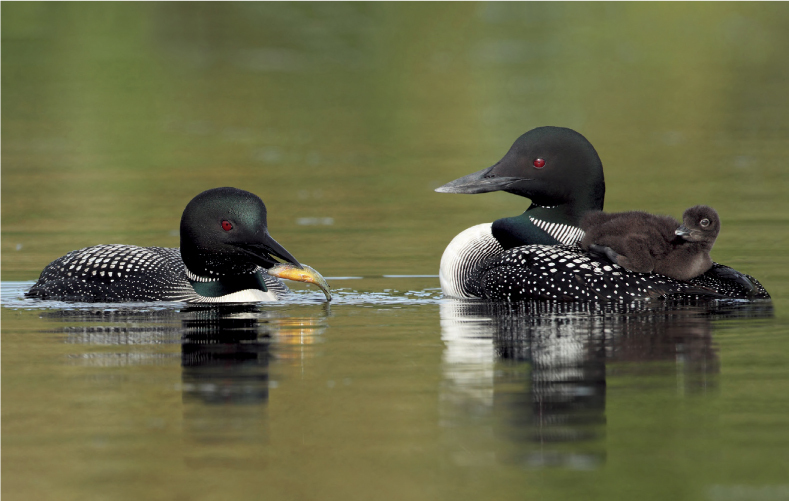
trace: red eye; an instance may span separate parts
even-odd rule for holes
[[[534,160],[533,164],[535,168],[543,168],[545,165],[545,160],[541,158],[538,158]]]
[[[222,228],[226,231],[230,231],[233,227],[233,226],[229,221],[225,220],[224,219],[221,223]]]

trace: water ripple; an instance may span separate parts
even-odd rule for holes
[[[0,293],[0,303],[3,307],[13,309],[100,309],[111,310],[121,308],[125,309],[146,310],[177,309],[184,307],[184,303],[172,302],[97,303],[53,301],[49,301],[24,297],[24,293],[35,283],[34,281],[12,282],[8,281],[1,284]],[[386,288],[381,292],[366,292],[347,287],[333,289],[331,305],[414,305],[439,304],[443,298],[441,289],[437,287],[420,290],[401,291],[391,288]],[[313,289],[294,290],[286,299],[273,303],[267,303],[267,306],[278,306],[321,303],[325,301],[322,293]]]

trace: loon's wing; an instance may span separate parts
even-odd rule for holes
[[[713,288],[718,291],[729,297],[733,297],[749,299],[769,299],[770,295],[758,280],[751,276],[740,272],[727,266],[714,262],[712,268],[703,274],[690,280],[689,282],[702,287]]]
[[[170,295],[183,289],[191,289],[185,275],[183,262],[178,249],[113,244],[95,246],[72,251],[49,264],[42,272],[36,283],[25,295],[41,299],[86,302],[160,301],[170,299]]]

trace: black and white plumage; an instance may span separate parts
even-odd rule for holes
[[[582,239],[585,233],[582,229],[568,224],[547,222],[536,218],[530,215],[529,218],[530,222],[553,237],[559,242],[563,244],[572,244]]]
[[[502,244],[494,237],[492,223],[483,223],[467,229],[460,233],[452,240],[443,253],[439,270],[439,278],[443,292],[448,296],[462,298],[468,298],[481,297],[474,293],[475,286],[469,278],[476,268],[481,266],[492,257],[502,254],[505,250]],[[535,226],[541,229],[561,243],[573,244],[583,237],[584,233],[578,228],[559,223],[546,223],[540,220],[530,217]]]
[[[200,295],[191,282],[197,282],[209,285],[219,282],[217,278],[200,277],[186,269],[179,248],[145,247],[116,244],[94,246],[73,251],[54,261],[44,269],[36,285],[28,293],[29,297],[67,301],[112,302],[153,301],[168,301],[200,303],[273,301],[288,293],[289,289],[281,280],[265,275],[265,269],[259,267],[250,275],[250,279],[256,279],[255,275],[262,277],[268,290],[249,288],[214,297]]]
[[[276,301],[289,291],[286,285],[267,271],[281,259],[300,268],[298,261],[268,234],[265,206],[260,198],[251,193],[233,188],[216,188],[202,193],[189,202],[181,218],[181,248],[143,247],[115,244],[94,246],[70,252],[47,266],[34,286],[25,294],[29,297],[51,300],[93,302],[172,301],[196,303]]]
[[[452,297],[463,298],[469,298],[478,297],[474,293],[471,282],[467,279],[492,256],[500,255],[504,250],[502,246],[493,236],[491,230],[492,223],[483,223],[464,230],[453,239],[447,247],[442,256],[439,271],[439,279],[444,294]]]
[[[716,298],[770,298],[758,280],[716,263],[704,274],[686,282],[657,274],[630,272],[602,257],[588,254],[576,244],[585,236],[579,222],[585,213],[603,210],[605,187],[602,164],[593,146],[580,134],[570,129],[555,127],[541,127],[530,131],[518,138],[504,157],[492,167],[467,175],[438,188],[437,192],[474,194],[496,191],[504,191],[531,199],[533,203],[523,214],[475,226],[458,234],[450,243],[442,256],[439,274],[444,294],[451,297],[516,301],[523,299],[605,300],[650,298],[673,296],[702,296]]]
[[[508,250],[475,268],[466,283],[471,297],[494,300],[517,301],[527,299],[549,299],[569,301],[601,300],[606,301],[664,298],[668,297],[747,298],[765,298],[769,296],[761,284],[750,276],[743,275],[744,279],[738,279],[739,272],[717,263],[708,273],[687,281],[676,280],[662,275],[629,271],[603,257],[595,257],[583,251],[578,245],[557,245],[529,245]]]

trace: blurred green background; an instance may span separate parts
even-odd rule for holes
[[[759,277],[772,293],[787,277],[772,259],[786,248],[789,99],[789,5],[778,3],[56,3],[5,3],[2,7],[2,280],[33,280],[48,262],[72,249],[100,243],[177,246],[180,212],[193,195],[212,187],[230,185],[260,194],[269,207],[271,232],[294,256],[327,274],[436,273],[441,252],[450,239],[467,226],[522,212],[529,202],[503,193],[467,197],[434,194],[435,186],[495,163],[521,133],[540,125],[561,125],[579,130],[596,146],[606,168],[607,210],[642,209],[679,216],[686,207],[704,202],[720,211],[724,226],[712,257]]]

